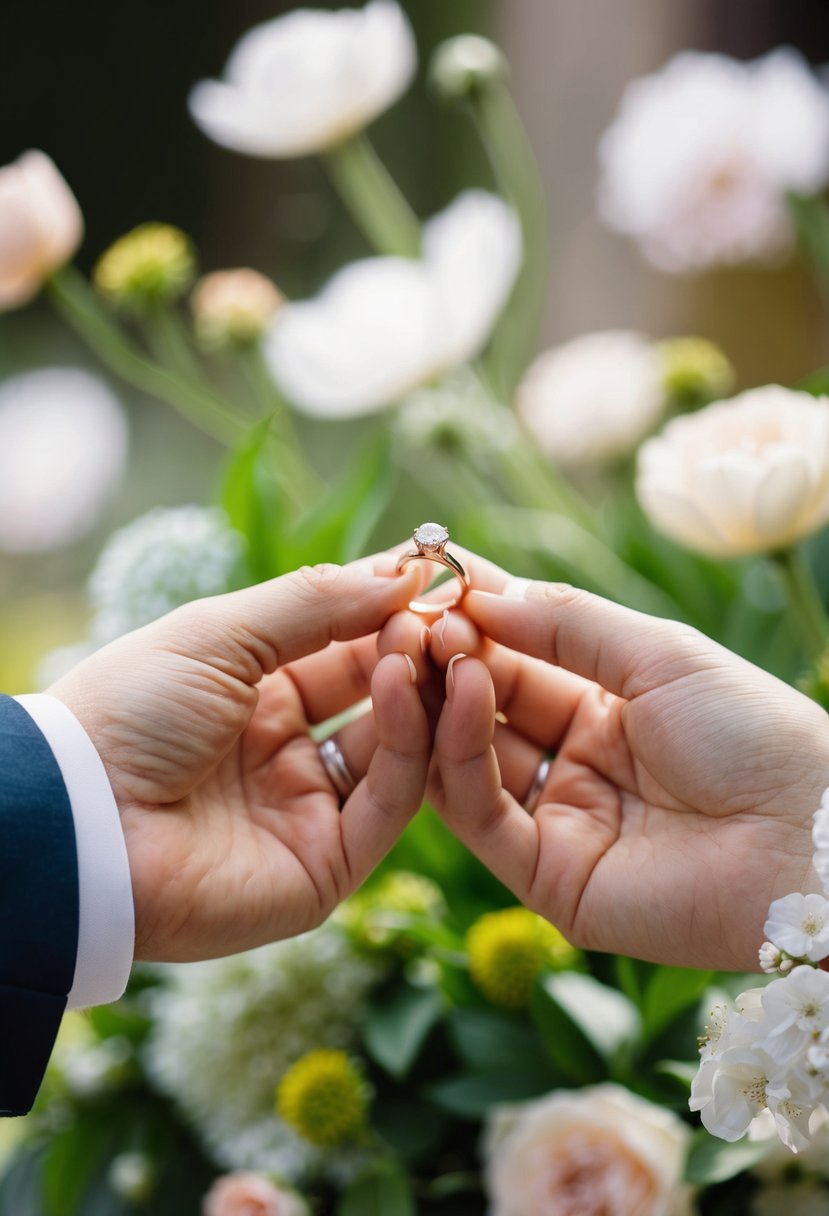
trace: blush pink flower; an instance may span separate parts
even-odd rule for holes
[[[577,1091],[557,1091],[540,1100],[516,1108],[503,1108],[491,1115],[485,1143],[485,1176],[491,1216],[683,1216],[690,1212],[690,1192],[682,1181],[690,1131],[676,1116],[615,1085],[602,1085]]]
[[[202,1205],[202,1216],[308,1216],[308,1208],[303,1199],[295,1193],[276,1186],[266,1178],[253,1173],[238,1172],[225,1175],[217,1179],[205,1196]]]
[[[83,233],[83,218],[76,199],[52,160],[41,151],[33,150],[24,154],[13,164],[0,168],[0,312],[24,305],[38,292],[48,276],[72,257],[81,241]]]

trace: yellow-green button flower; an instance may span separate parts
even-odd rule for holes
[[[555,927],[526,908],[516,907],[483,915],[469,928],[466,939],[471,977],[480,990],[495,1004],[515,1009],[527,1007],[536,978],[542,971],[552,967],[563,968],[576,961],[578,953]]]
[[[155,304],[174,300],[181,296],[191,284],[195,273],[195,258],[189,238],[179,228],[159,223],[146,223],[135,228],[114,242],[99,259],[93,270],[93,281],[100,291],[114,302],[140,311]]]
[[[357,1138],[365,1127],[369,1093],[367,1085],[345,1053],[337,1050],[322,1049],[313,1051],[300,1058],[284,1075],[277,1088],[276,1107],[281,1118],[308,1142],[323,1148],[334,1148]]]

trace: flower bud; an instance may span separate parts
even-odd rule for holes
[[[759,957],[759,964],[762,971],[767,974],[772,974],[777,973],[783,958],[781,951],[771,942],[766,941],[761,946],[758,953]]]
[[[526,908],[516,907],[484,914],[468,930],[466,941],[469,957],[470,975],[477,986],[493,1003],[509,1008],[525,1008],[528,1004],[538,974],[549,968],[565,968],[572,965],[579,957],[578,953],[554,926]]]
[[[67,184],[50,158],[40,151],[33,150],[24,154],[14,163],[0,169],[0,312],[21,306],[36,294],[50,274],[71,258],[81,241],[83,233],[83,218],[77,202]]]
[[[197,335],[206,346],[218,347],[230,343],[245,345],[255,342],[266,330],[270,321],[284,302],[284,296],[268,278],[253,269],[240,269],[214,272],[201,278],[192,293],[191,304]]]
[[[656,350],[662,362],[664,391],[668,399],[682,408],[693,408],[727,396],[735,386],[736,376],[733,366],[721,348],[709,340],[697,337],[679,337],[657,343]]]
[[[140,313],[160,304],[174,301],[187,290],[195,274],[195,258],[189,238],[179,229],[167,224],[147,223],[137,227],[114,242],[99,259],[93,270],[93,281],[100,291],[115,303]]]
[[[429,83],[436,96],[447,102],[456,102],[479,94],[493,85],[505,82],[508,78],[509,72],[507,61],[501,50],[490,40],[478,35],[467,34],[452,38],[440,44],[434,51],[429,68]]]

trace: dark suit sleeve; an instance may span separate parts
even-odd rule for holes
[[[60,769],[44,736],[26,711],[9,697],[0,696],[0,1115],[19,1115],[29,1111],[40,1086],[74,977],[78,940],[79,890],[73,814]]]

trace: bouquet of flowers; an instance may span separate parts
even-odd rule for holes
[[[0,172],[0,309],[19,308],[41,290],[113,377],[166,403],[228,448],[218,502],[151,512],[111,537],[90,580],[92,620],[87,640],[49,660],[49,671],[183,603],[319,561],[344,561],[401,536],[402,519],[441,518],[459,540],[527,577],[571,581],[639,610],[688,622],[829,705],[829,564],[822,562],[829,532],[829,369],[733,395],[737,376],[725,352],[696,335],[655,339],[625,330],[588,334],[539,355],[535,349],[547,278],[546,209],[532,152],[510,93],[505,58],[480,35],[456,37],[432,51],[427,82],[436,100],[465,110],[490,162],[491,177],[421,222],[371,145],[365,128],[412,84],[417,53],[406,15],[392,0],[372,0],[359,10],[295,11],[250,30],[232,52],[222,79],[199,83],[189,96],[192,118],[211,140],[258,158],[319,157],[369,248],[309,299],[291,300],[254,268],[199,274],[188,235],[166,224],[142,224],[102,253],[89,281],[70,264],[83,232],[80,208],[49,157],[31,151]],[[829,1212],[829,1119],[746,1064],[748,1049],[825,1073],[829,1010],[811,941],[825,945],[826,908],[774,907],[761,960],[776,979],[746,994],[752,980],[583,952],[513,898],[424,808],[366,886],[317,931],[235,957],[200,964],[138,967],[121,1002],[67,1018],[36,1109],[11,1145],[0,1183],[0,1208],[18,1216],[204,1212],[204,1216],[514,1215]],[[728,263],[775,262],[799,246],[822,285],[829,269],[829,92],[795,52],[781,49],[751,64],[689,51],[630,87],[600,145],[602,216],[663,270],[682,274]],[[0,385],[0,420],[21,444],[35,421],[41,445],[88,432],[109,457],[69,492],[59,524],[44,532],[0,450],[0,542],[39,548],[60,545],[96,518],[124,464],[124,428],[110,389],[86,373],[48,370]],[[332,485],[316,466],[313,440],[337,421],[351,456]]]

